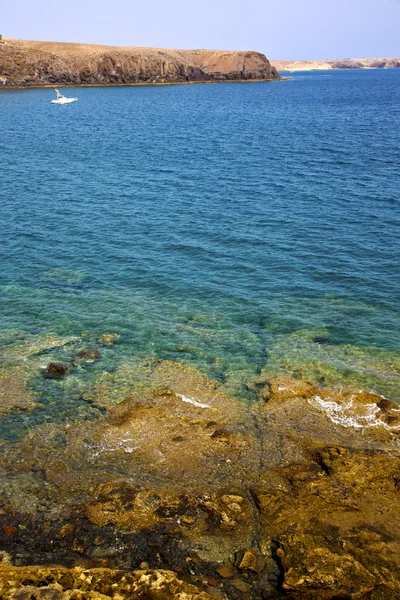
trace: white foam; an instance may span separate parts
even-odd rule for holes
[[[181,394],[176,394],[183,402],[191,404],[199,408],[211,408],[211,406],[200,402],[196,400],[189,398]]]
[[[380,418],[381,410],[375,403],[360,405],[355,409],[353,402],[353,396],[351,396],[347,402],[339,403],[332,400],[324,400],[318,396],[314,396],[307,402],[323,410],[331,420],[333,422],[344,427],[359,429],[381,426],[390,431],[400,430],[400,425],[391,426]]]
[[[131,454],[139,447],[131,443],[135,441],[131,438],[123,438],[123,439],[111,442],[106,439],[100,444],[85,444],[89,449],[93,451],[92,459],[96,458],[105,452],[113,452],[117,451],[121,449],[126,453]]]

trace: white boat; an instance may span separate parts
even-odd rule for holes
[[[57,89],[55,90],[56,94],[56,99],[51,101],[54,104],[68,104],[74,102],[78,100],[78,98],[70,98],[63,96]]]

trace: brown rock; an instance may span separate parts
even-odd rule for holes
[[[299,380],[297,380],[287,376],[280,376],[269,380],[264,388],[260,392],[261,399],[270,403],[286,401],[293,398],[308,398],[314,395],[317,388],[313,384]]]
[[[372,589],[383,598],[400,593],[400,579],[392,569],[400,573],[399,566],[388,567],[394,556],[390,553],[400,551],[400,518],[395,514],[397,503],[391,491],[394,487],[394,476],[397,466],[388,455],[350,451],[339,447],[322,449],[316,459],[322,470],[319,475],[310,465],[288,467],[286,476],[292,483],[292,492],[267,489],[257,491],[257,499],[262,517],[261,539],[279,539],[275,553],[283,569],[283,589],[300,597],[327,600],[335,596],[350,594],[361,597]],[[384,515],[381,508],[383,504],[387,507]]]
[[[391,401],[385,398],[379,397],[377,404],[381,411],[385,412],[391,410],[398,410],[398,405]]]
[[[258,552],[251,550],[246,550],[238,569],[245,570],[249,570],[253,571],[257,573],[261,573],[265,567],[266,563],[265,558]]]
[[[77,353],[77,357],[89,361],[95,361],[101,358],[101,354],[98,350],[89,348],[81,350]]]
[[[249,592],[250,588],[249,584],[238,578],[236,578],[230,581],[231,585],[239,591],[244,593]]]
[[[216,571],[222,578],[227,579],[232,577],[237,573],[237,569],[232,565],[222,565],[216,569]]]
[[[207,585],[206,585],[204,589],[204,591],[214,598],[222,598],[225,600],[227,600],[227,597],[224,592],[220,588]]]
[[[68,523],[64,525],[63,525],[56,536],[57,539],[62,539],[72,534],[74,530],[74,528],[72,524]]]
[[[102,334],[98,340],[99,343],[105,345],[113,345],[117,343],[120,337],[120,335],[116,334]]]
[[[212,596],[192,585],[182,581],[173,573],[165,570],[151,571],[136,571],[128,573],[123,571],[104,569],[84,569],[77,567],[70,569],[59,567],[15,567],[0,563],[0,595],[3,600],[27,600],[33,598],[37,600],[67,600],[73,598],[79,600],[130,600],[134,598],[153,598],[159,600],[170,600],[174,597],[189,600],[209,600]]]
[[[368,392],[357,392],[345,391],[342,396],[347,399],[351,399],[356,405],[366,405],[377,404],[381,409],[381,405],[387,409],[390,408],[397,408],[397,406],[387,401],[381,396],[380,395]]]
[[[219,428],[221,429],[216,429],[210,437],[213,439],[220,439],[223,441],[227,441],[231,439],[232,437],[232,432],[227,429],[223,428]]]
[[[263,54],[256,52],[219,51],[207,50],[187,50],[184,55],[195,65],[203,70],[210,79],[224,80],[251,79],[273,79],[279,77],[275,69],[270,66],[269,62]]]
[[[23,375],[18,372],[18,370],[14,370],[14,372],[0,373],[0,414],[6,414],[16,409],[19,410],[32,410],[36,405],[33,393],[28,390]]]
[[[43,377],[47,379],[54,379],[58,380],[64,378],[68,374],[69,370],[69,365],[61,363],[53,363],[53,362],[48,364],[48,365],[42,372]]]
[[[229,506],[239,506],[243,503],[245,499],[241,496],[233,494],[224,494],[221,498],[222,502],[225,504]]]

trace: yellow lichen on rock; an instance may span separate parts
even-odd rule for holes
[[[135,598],[151,598],[155,600],[169,600],[174,597],[180,600],[208,600],[212,597],[192,585],[182,581],[172,572],[163,570],[155,571],[137,571],[130,573],[106,569],[91,569],[35,566],[27,567],[16,567],[0,564],[0,592],[2,600],[128,600]]]

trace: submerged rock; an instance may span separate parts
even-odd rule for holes
[[[37,336],[29,337],[21,343],[1,351],[0,356],[6,362],[21,360],[30,362],[41,355],[46,354],[52,351],[72,345],[79,342],[81,338],[75,337],[57,338],[51,335],[46,335],[44,336]]]
[[[83,359],[84,361],[88,361],[93,362],[100,359],[102,355],[101,354],[98,350],[91,348],[87,348],[82,350],[77,353],[77,358],[79,359]]]
[[[0,373],[0,416],[16,410],[30,410],[38,406],[33,393],[28,390],[25,383],[21,377],[21,374],[14,369],[14,372],[10,371],[6,373]]]
[[[315,394],[316,390],[316,386],[310,383],[288,377],[283,375],[271,379],[265,383],[265,386],[261,389],[260,394],[261,399],[270,402],[276,402],[285,401],[291,398],[309,398]]]
[[[266,563],[264,556],[260,553],[253,550],[246,550],[246,551],[239,565],[239,570],[250,570],[256,573],[261,573],[265,567]]]
[[[250,406],[227,397],[217,385],[191,368],[166,361],[153,365],[146,374],[146,389],[129,394],[97,421],[42,425],[19,442],[2,447],[0,495],[0,532],[11,526],[13,535],[2,535],[0,548],[18,566],[31,563],[76,565],[83,569],[98,569],[99,577],[109,577],[107,569],[122,569],[129,572],[144,564],[155,570],[164,569],[175,571],[175,593],[219,595],[234,600],[241,598],[304,598],[326,600],[336,597],[382,599],[400,597],[400,468],[398,406],[376,394],[347,391],[341,393],[289,378],[275,378],[264,382],[258,403]],[[90,570],[93,591],[108,595],[106,584],[96,589],[97,576]],[[155,588],[146,588],[137,597],[161,598]],[[195,591],[180,587],[182,578],[196,586]],[[114,378],[110,377],[104,394],[112,395]],[[115,575],[118,592],[124,600],[125,587],[118,588],[120,575]],[[128,573],[132,593],[137,575]],[[154,570],[142,576],[151,583]],[[64,585],[56,575],[51,585]],[[7,579],[14,582],[18,568]]]
[[[69,370],[69,364],[57,363],[49,363],[47,367],[41,371],[44,378],[49,379],[62,379],[68,374]]]
[[[348,344],[314,342],[317,339],[322,339],[329,336],[329,330],[299,330],[290,335],[282,336],[268,350],[268,360],[261,374],[264,379],[270,379],[279,373],[283,375],[291,375],[299,380],[309,381],[318,386],[337,386],[338,382],[342,385],[349,388],[375,390],[393,400],[400,402],[400,351],[361,347]]]
[[[112,333],[114,334],[102,334],[98,340],[99,343],[105,345],[113,345],[117,343],[120,337],[120,335],[116,334]]]
[[[216,573],[220,576],[225,579],[233,577],[237,572],[237,569],[232,565],[222,565],[216,569]]]
[[[44,355],[53,357],[53,352],[57,352],[80,341],[78,337],[58,338],[50,335],[42,336],[31,336],[22,333],[18,338],[18,343],[14,345],[8,345],[0,350],[0,415],[23,410],[32,410],[40,405],[32,385],[32,378],[36,377]]]

